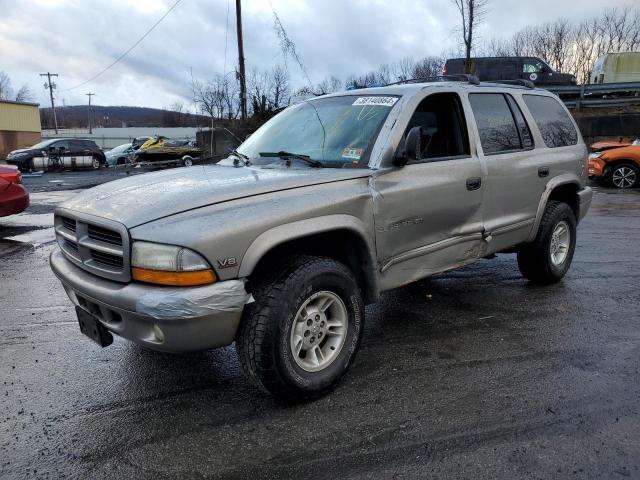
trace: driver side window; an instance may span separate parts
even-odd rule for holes
[[[454,93],[448,92],[429,95],[417,107],[405,131],[401,145],[404,145],[404,140],[410,129],[417,126],[421,126],[427,135],[422,143],[419,161],[439,161],[470,156],[469,143],[465,120],[459,96]]]

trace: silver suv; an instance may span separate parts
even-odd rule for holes
[[[112,332],[152,350],[181,353],[235,343],[245,373],[255,384],[282,398],[295,402],[319,396],[335,385],[353,361],[362,336],[365,304],[376,302],[382,292],[503,252],[515,252],[522,275],[535,284],[559,282],[570,266],[576,242],[576,225],[589,209],[592,193],[585,185],[587,150],[572,119],[557,97],[543,90],[492,83],[437,81],[340,92],[293,105],[269,121],[218,165],[169,170],[124,179],[85,191],[55,210],[55,228],[59,247],[52,254],[49,263],[76,307],[81,330],[104,347],[112,342]]]

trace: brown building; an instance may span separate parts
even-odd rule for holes
[[[0,159],[4,159],[9,152],[16,149],[28,147],[41,141],[41,125],[38,104],[0,100]]]

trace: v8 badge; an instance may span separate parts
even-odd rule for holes
[[[217,260],[218,266],[221,270],[222,269],[237,267],[238,265],[236,257],[228,257],[230,258],[220,259]]]

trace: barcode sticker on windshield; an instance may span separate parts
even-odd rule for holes
[[[385,106],[392,107],[396,102],[399,99],[396,97],[370,96],[372,97],[360,97],[356,99],[352,105],[355,106],[363,106],[368,105]]]

